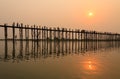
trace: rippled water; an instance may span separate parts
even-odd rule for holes
[[[119,79],[120,77],[120,60],[119,62],[120,56],[120,42],[71,42],[65,41],[61,42],[55,41],[57,42],[49,42],[45,41],[37,42],[27,41],[29,42],[22,41],[24,42],[19,41],[15,41],[14,45],[12,41],[6,41],[8,42],[2,41],[0,41],[0,79]]]

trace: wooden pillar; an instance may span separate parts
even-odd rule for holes
[[[68,38],[67,33],[67,27],[66,30],[66,38],[65,36],[66,40],[66,42]]]
[[[84,33],[84,42],[86,39],[86,31],[82,32]]]
[[[33,40],[33,34],[32,25],[30,29],[31,31],[31,40]]]
[[[54,28],[54,42],[56,39],[56,28]]]
[[[5,40],[6,42],[8,34],[7,31],[7,26],[8,25],[4,24],[4,30]]]
[[[80,41],[80,30],[78,30],[78,41]]]
[[[81,42],[82,40],[83,34],[82,36],[82,31],[80,32],[81,34]]]
[[[14,22],[12,26],[13,30],[13,43],[15,40],[15,24]]]
[[[36,29],[37,29],[37,43],[39,40],[38,41],[39,38],[39,30],[38,25]]]
[[[36,28],[34,24],[34,31],[33,29],[34,33],[33,36],[34,34],[34,42],[36,39]]]
[[[39,25],[39,30],[38,30],[39,32],[38,37],[40,41],[41,39],[41,27]]]
[[[13,50],[12,57],[14,60],[15,54],[15,24],[14,22],[12,26],[13,28]]]
[[[28,40],[28,30],[26,24],[25,26],[25,38],[27,42]]]
[[[58,26],[57,30],[58,34],[57,36],[57,39],[60,40],[60,28]]]
[[[71,38],[71,29],[69,27],[69,42]]]
[[[51,26],[49,30],[50,32],[50,39],[52,42],[52,30]]]
[[[74,39],[74,32],[72,28],[72,42]]]
[[[47,42],[49,40],[48,33],[48,28],[47,26],[46,31],[47,35],[46,36]]]
[[[8,25],[4,24],[4,30],[5,42],[5,57],[3,58],[7,59],[8,51],[7,37],[8,36],[7,33],[8,35],[7,31],[7,26]]]
[[[86,42],[88,40],[87,36],[88,38],[88,31],[86,31],[85,34],[85,40]]]
[[[21,26],[19,28],[20,40],[23,41],[23,24],[21,22]]]
[[[77,39],[77,30],[75,30],[75,42]]]

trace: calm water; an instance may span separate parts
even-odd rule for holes
[[[86,42],[39,42],[31,42],[33,41],[25,42],[16,41],[13,45],[13,42],[11,41],[7,41],[5,44],[5,41],[0,41],[0,79],[120,79],[120,42]]]

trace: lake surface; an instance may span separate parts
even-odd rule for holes
[[[58,42],[60,41],[52,42],[43,41],[37,42],[27,41],[17,41],[14,43],[11,41],[6,41],[8,42],[2,41],[0,41],[0,79],[120,79],[120,42],[74,42],[66,41]]]

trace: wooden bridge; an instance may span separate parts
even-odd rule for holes
[[[65,28],[55,27],[54,28],[50,27],[49,28],[45,26],[43,27],[32,25],[34,26],[25,25],[17,23],[16,24],[14,23],[10,26],[6,24],[2,25],[0,25],[0,28],[4,28],[4,38],[0,40],[14,40],[13,41],[17,40],[24,41],[22,40],[29,41],[27,40],[38,41],[42,41],[40,40],[45,41],[120,41],[120,34],[116,33],[104,32],[91,31],[78,29],[72,29],[68,28],[70,29]],[[9,29],[7,28],[11,28],[12,30],[12,38],[10,39],[8,37],[8,31]],[[19,40],[16,35],[16,29],[20,30],[19,31],[19,38],[20,36]],[[23,37],[24,36],[26,37]]]

